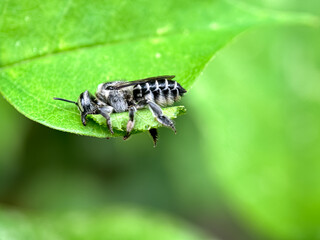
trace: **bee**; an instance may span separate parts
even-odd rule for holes
[[[173,121],[163,114],[161,107],[171,106],[174,102],[179,101],[186,91],[177,81],[171,80],[176,76],[172,75],[152,77],[128,82],[129,81],[116,81],[101,83],[98,87],[95,96],[93,95],[87,90],[80,94],[77,102],[72,101],[60,98],[54,98],[54,99],[76,104],[80,112],[82,124],[86,127],[86,116],[90,114],[101,114],[106,120],[109,131],[114,134],[110,118],[111,113],[128,112],[129,118],[126,129],[124,140],[128,139],[135,124],[135,114],[137,110],[148,107],[157,121],[164,126],[171,128],[176,134],[176,129]],[[153,128],[148,131],[153,138],[154,146],[156,146],[158,135],[157,130]]]

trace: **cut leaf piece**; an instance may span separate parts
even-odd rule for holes
[[[135,125],[131,133],[137,133],[141,132],[146,131],[152,128],[158,128],[162,126],[159,122],[156,121],[149,109],[143,109],[137,111],[135,115]],[[124,112],[122,113],[115,113],[111,114],[111,120],[113,129],[116,135],[123,136],[126,130],[127,123],[129,119],[128,112]],[[186,108],[183,106],[177,106],[173,107],[165,108],[163,110],[164,115],[165,115],[171,119],[174,119],[186,112]],[[92,119],[101,125],[106,127],[106,120],[103,116],[99,115],[89,115],[88,117]],[[108,135],[112,136],[108,130],[106,130]]]

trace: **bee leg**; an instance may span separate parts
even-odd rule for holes
[[[158,133],[156,128],[152,128],[148,130],[150,131],[149,132],[151,136],[153,139],[154,146],[155,148],[157,143],[158,137]]]
[[[112,114],[113,108],[110,106],[104,106],[99,108],[100,112],[101,115],[105,118],[106,118],[107,125],[109,130],[110,130],[111,134],[114,134],[112,127],[110,116],[111,112]]]
[[[86,126],[86,118],[87,114],[83,112],[81,114],[81,119],[83,126]]]
[[[149,108],[158,122],[165,126],[172,128],[172,129],[176,134],[176,130],[173,121],[168,118],[167,116],[163,115],[162,109],[155,103],[149,100],[148,99],[147,103],[149,106]]]
[[[133,128],[135,123],[134,118],[135,113],[137,110],[135,106],[131,106],[130,108],[129,106],[129,119],[127,125],[126,131],[126,135],[122,138],[125,140],[129,138],[130,136],[130,134]]]

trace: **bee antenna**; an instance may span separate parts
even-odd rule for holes
[[[59,98],[52,98],[55,100],[59,100],[67,102],[77,104],[75,105],[79,105],[75,102],[70,100]]]

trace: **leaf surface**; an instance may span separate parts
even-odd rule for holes
[[[314,19],[304,15],[293,15],[261,10],[230,1],[215,0],[195,2],[190,0],[184,1],[125,1],[99,0],[94,2],[46,0],[39,2],[23,0],[8,0],[0,2],[0,91],[4,96],[16,109],[29,118],[52,128],[79,134],[100,137],[111,137],[106,127],[90,120],[86,127],[82,126],[77,108],[52,100],[53,96],[74,100],[86,89],[93,93],[99,83],[121,79],[132,80],[160,75],[176,75],[176,79],[187,91],[213,56],[234,37],[248,28],[261,24],[285,22],[313,23]],[[134,129],[137,132],[155,123],[144,113],[140,114],[151,121],[144,121],[144,125]],[[112,118],[122,122],[128,119],[126,113]],[[179,113],[179,108],[173,108],[167,111],[173,111],[176,117]]]

